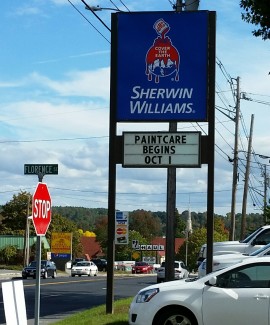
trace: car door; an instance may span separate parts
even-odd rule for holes
[[[270,265],[267,263],[258,263],[256,264],[248,265],[222,273],[217,278],[216,285],[213,286],[206,284],[203,294],[202,300],[203,302],[202,306],[203,324],[208,325],[226,325],[230,324],[245,325],[251,324],[262,325],[269,325],[269,304],[270,290],[269,286],[270,280]]]

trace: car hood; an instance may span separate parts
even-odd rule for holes
[[[229,245],[231,246],[235,245],[239,245],[240,242],[238,241],[224,241],[222,242],[214,242],[213,245],[216,246],[225,246]]]
[[[178,280],[170,281],[152,285],[147,287],[140,290],[140,292],[143,291],[150,289],[157,288],[159,288],[160,291],[167,291],[181,289],[190,289],[195,287],[193,286],[200,287],[204,287],[204,283],[209,279],[205,277],[200,279],[196,278],[196,281],[194,278],[190,279],[182,280],[184,279]]]
[[[236,261],[243,261],[241,260],[251,257],[253,257],[248,255],[242,254],[224,254],[226,255],[221,255],[213,256],[213,263],[227,263],[231,261],[235,262]]]

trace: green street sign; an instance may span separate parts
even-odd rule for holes
[[[58,175],[58,164],[25,164],[24,167],[24,174],[27,175],[34,175],[32,174],[39,175],[50,175],[48,174],[54,175]]]

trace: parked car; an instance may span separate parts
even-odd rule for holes
[[[98,272],[98,268],[97,267],[93,262],[89,261],[81,261],[72,266],[71,271],[71,276],[74,277],[77,275],[80,276],[84,275],[91,276],[97,276]]]
[[[98,267],[98,271],[107,271],[107,260],[105,259],[96,258],[92,258],[91,261]]]
[[[147,263],[148,262],[135,262],[135,263],[132,267],[132,274],[148,274],[153,273],[153,269],[154,270],[152,265]]]
[[[208,274],[201,278],[191,278],[181,281],[171,281],[159,284],[149,286],[140,290],[131,303],[129,311],[129,325],[135,325],[156,324],[154,325],[177,324],[202,325],[226,325],[230,324],[245,325],[249,324],[264,325],[269,324],[269,300],[270,290],[269,286],[270,276],[270,259],[266,257],[248,258],[242,262],[221,270]]]
[[[177,280],[181,279],[186,278],[189,276],[189,272],[186,267],[183,261],[175,261],[174,263],[175,275],[174,279]],[[165,262],[162,262],[161,267],[157,269],[157,283],[163,282],[165,279]]]
[[[71,265],[72,263],[71,267],[72,266],[77,264],[77,262],[85,261],[85,258],[75,258],[74,261],[73,259]]]
[[[235,241],[213,242],[213,255],[227,254],[231,251],[232,252],[241,254],[242,253],[249,254],[258,249],[270,243],[270,225],[266,225],[259,228],[252,233],[242,241]],[[207,246],[205,243],[200,249],[197,261],[198,268],[202,261],[206,258]]]
[[[270,258],[270,244],[268,244],[257,250],[249,254],[231,254],[219,255],[213,256],[213,260],[212,271],[214,271],[225,268],[232,265],[240,262],[247,258],[269,256],[269,260]],[[201,277],[205,275],[206,275],[206,258],[200,265],[198,269],[198,276]]]
[[[53,261],[45,260],[41,260],[41,264],[40,275],[45,279],[49,277],[55,278],[57,275],[57,271],[55,263]],[[27,267],[23,268],[22,273],[22,277],[23,279],[27,279],[29,277],[36,278],[36,271],[37,263],[36,261],[32,261]]]

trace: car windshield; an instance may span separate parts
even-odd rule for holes
[[[262,228],[260,228],[258,229],[252,233],[242,241],[239,242],[243,243],[247,243],[260,231],[261,231]]]
[[[27,266],[32,267],[36,267],[37,264],[36,261],[33,261]],[[41,261],[41,266],[45,266],[46,265],[46,261]]]
[[[175,262],[174,264],[174,268],[179,268],[179,263]],[[162,262],[161,267],[165,267],[165,262]]]
[[[77,262],[76,266],[89,266],[89,262]]]
[[[148,264],[145,262],[137,262],[136,261],[135,266],[145,266]]]
[[[270,247],[270,243],[258,249],[250,254],[248,255],[251,256],[255,256],[259,254],[264,251]]]
[[[36,267],[36,261],[32,261],[29,265],[29,267]]]

